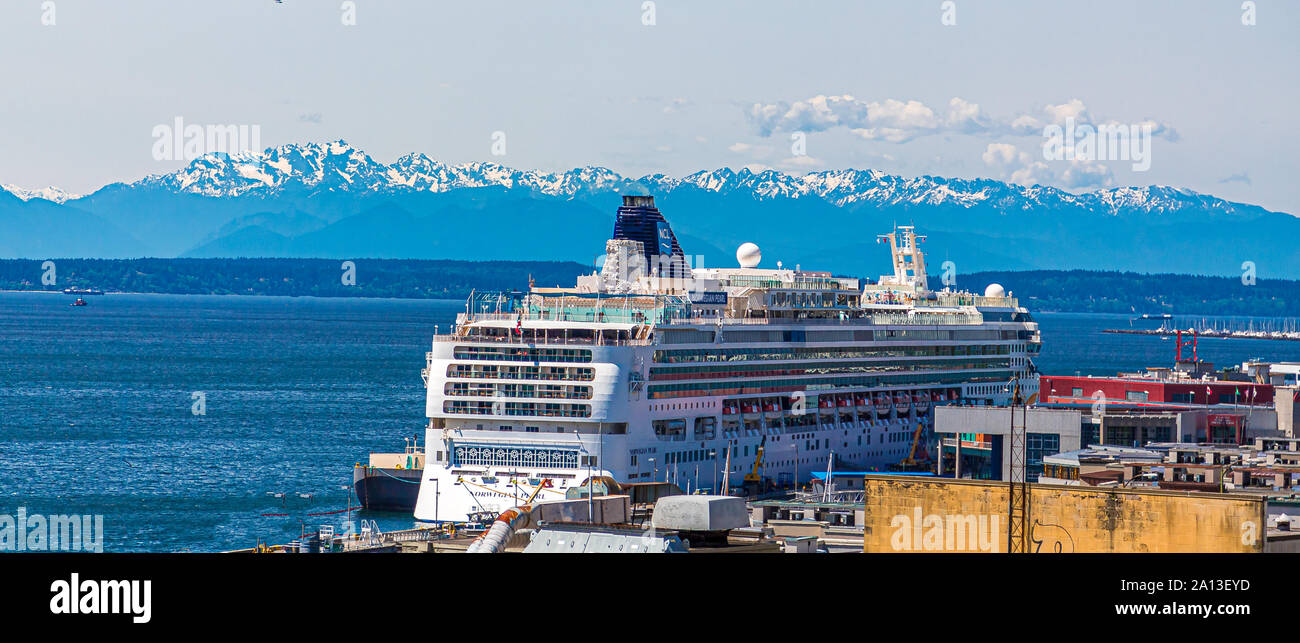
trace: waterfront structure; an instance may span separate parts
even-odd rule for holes
[[[1139,373],[1124,373],[1111,377],[1043,375],[1040,379],[1040,405],[1052,408],[1079,409],[1085,414],[1083,443],[1138,446],[1151,442],[1199,442],[1221,444],[1246,444],[1259,437],[1296,437],[1296,418],[1300,403],[1300,388],[1282,384],[1286,365],[1275,365],[1264,362],[1248,362],[1234,370],[1214,371],[1210,363],[1178,361],[1174,368],[1149,368]]]
[[[815,469],[881,470],[925,452],[931,438],[933,407],[964,399],[989,404],[1005,403],[1013,380],[1028,392],[1037,385],[1032,361],[1041,346],[1037,324],[1013,296],[994,283],[981,295],[949,289],[932,290],[927,283],[921,235],[906,225],[878,238],[889,247],[894,272],[874,282],[782,266],[760,269],[761,251],[749,242],[738,249],[738,268],[694,267],[651,197],[624,197],[600,272],[580,277],[575,287],[536,288],[510,293],[474,293],[451,334],[435,336],[425,369],[428,455],[414,517],[421,522],[459,521],[498,513],[520,504],[559,497],[595,476],[630,482],[669,481],[686,490],[732,491],[751,473],[763,488],[798,485]]]
[[[988,406],[946,406],[935,410],[935,432],[938,442],[937,473],[942,476],[977,479],[1011,480],[1011,408]],[[1022,409],[1015,410],[1018,423],[1023,412],[1026,435],[1025,454],[1026,476],[1031,483],[1038,480],[1044,457],[1079,448],[1087,443],[1083,441],[1083,415],[1079,410],[1033,407]]]
[[[1172,443],[1152,443],[1140,448],[1109,446],[1091,446],[1044,457],[1038,481],[1051,484],[1098,486],[1148,487],[1177,491],[1230,492],[1256,493],[1274,497],[1292,497],[1300,487],[1300,440],[1288,439],[1257,438],[1253,444],[1230,445]]]

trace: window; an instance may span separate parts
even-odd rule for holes
[[[1043,457],[1059,453],[1060,445],[1060,435],[1054,434],[1028,433],[1026,443],[1026,461],[1025,465],[1026,475],[1030,482],[1037,482],[1040,473],[1043,469]]]
[[[1126,401],[1140,402],[1144,402],[1148,401],[1148,393],[1145,391],[1126,391],[1125,396]]]

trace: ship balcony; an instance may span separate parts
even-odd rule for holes
[[[433,337],[435,342],[467,343],[477,343],[499,345],[505,345],[512,344],[524,346],[647,346],[652,344],[652,339],[617,339],[609,338],[599,339],[566,337],[553,335],[544,337],[540,336],[536,337],[527,334],[522,337],[502,337],[471,335],[441,335]]]

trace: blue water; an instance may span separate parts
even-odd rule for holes
[[[307,515],[346,508],[353,465],[373,451],[399,451],[404,437],[423,433],[423,390],[419,375],[435,324],[447,329],[463,301],[142,295],[88,296],[89,306],[71,308],[69,296],[0,292],[0,514],[14,515],[20,505],[35,514],[103,514],[105,551],[218,551],[292,540],[306,527],[327,524],[343,529],[347,514]],[[1172,361],[1172,342],[1150,337],[1103,334],[1101,328],[1128,326],[1126,316],[1039,314],[1046,346],[1038,362],[1043,373],[1108,374]],[[1210,339],[1201,343],[1201,357],[1227,365],[1257,356],[1300,361],[1300,342]],[[412,526],[410,516],[353,511],[385,530]],[[206,414],[192,414],[194,392],[206,395]]]
[[[20,504],[33,514],[103,514],[105,551],[211,551],[253,546],[259,538],[276,544],[298,537],[303,525],[333,524],[341,528],[346,515],[307,516],[346,508],[353,465],[373,451],[401,451],[404,437],[424,433],[423,392],[420,374],[436,323],[446,329],[464,302],[454,301],[143,295],[88,296],[89,306],[73,308],[63,295],[2,293],[0,301],[0,514],[14,515]],[[410,516],[354,512],[386,529],[411,526]],[[206,395],[205,415],[193,414],[194,392]]]

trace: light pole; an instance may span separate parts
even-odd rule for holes
[[[710,450],[709,454],[713,462],[713,483],[711,489],[711,493],[718,496],[717,481],[717,454],[716,450]]]
[[[593,488],[591,461],[589,453],[585,458],[587,463],[587,468],[588,478],[587,482],[589,518],[589,522],[595,523],[594,509]],[[580,432],[574,428],[574,434],[580,449],[580,453],[588,453],[583,444],[581,439]]]
[[[799,485],[799,471],[798,446],[796,442],[791,445],[795,452],[795,471],[793,487],[797,492]]]

